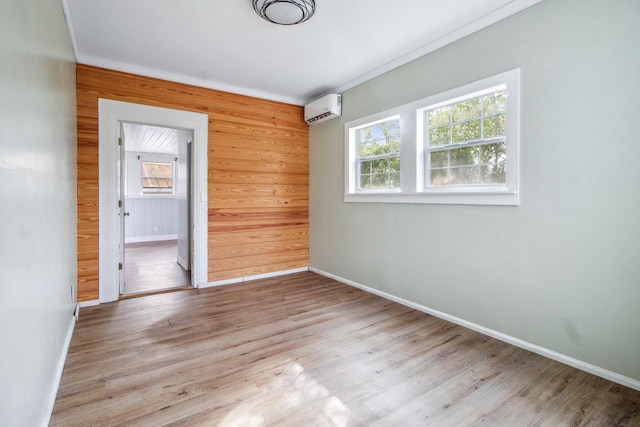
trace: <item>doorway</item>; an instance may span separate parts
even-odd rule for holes
[[[121,166],[120,171],[121,183],[120,187],[123,206],[122,224],[124,235],[120,294],[127,297],[178,289],[187,289],[192,286],[191,271],[191,248],[190,183],[191,146],[193,139],[193,130],[181,129],[135,123],[123,122],[120,127]]]
[[[124,161],[125,151],[120,149],[119,140],[122,124],[128,123],[186,130],[192,132],[190,175],[189,202],[187,202],[189,211],[191,243],[190,247],[191,283],[194,288],[207,283],[207,266],[208,262],[207,245],[207,163],[208,115],[204,114],[103,99],[99,99],[99,183],[99,303],[119,300],[121,292],[120,287],[125,270],[124,247],[125,243],[124,232],[124,220],[128,219],[123,200],[124,193],[120,183],[120,166]]]

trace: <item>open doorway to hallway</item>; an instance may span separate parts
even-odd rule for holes
[[[117,140],[124,134],[122,127],[124,123],[145,124],[170,128],[191,130],[193,139],[190,149],[191,170],[190,217],[192,227],[189,231],[192,239],[190,259],[192,286],[197,288],[208,281],[208,232],[208,218],[207,214],[208,200],[208,115],[200,113],[118,101],[100,98],[98,102],[99,124],[99,219],[99,302],[104,303],[118,300],[122,294],[123,277],[125,272],[121,264],[125,263],[124,254],[125,239],[123,222],[130,219],[126,214],[123,200],[125,192],[121,188],[121,165],[125,163],[122,158],[125,154]]]
[[[124,237],[122,271],[120,277],[120,294],[124,297],[192,286],[191,271],[191,255],[192,251],[190,203],[190,148],[193,138],[193,131],[181,129],[123,122],[121,126],[121,189],[123,204],[122,224]]]

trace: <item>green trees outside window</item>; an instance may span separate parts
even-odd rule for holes
[[[357,131],[358,170],[359,184],[360,189],[400,188],[400,119],[393,119],[362,128]]]
[[[425,112],[428,134],[427,152],[429,157],[430,172],[427,184],[432,186],[504,184],[506,179],[505,165],[506,161],[506,95],[503,90],[491,94],[457,103],[432,109]]]

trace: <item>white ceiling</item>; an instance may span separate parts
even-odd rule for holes
[[[123,123],[124,141],[125,151],[147,153],[153,153],[178,155],[178,145],[179,141],[186,141],[190,139],[191,131],[186,130],[130,123]]]
[[[301,105],[327,93],[343,91],[533,5],[541,0],[362,0],[316,0],[316,12],[308,22],[293,26],[279,26],[261,19],[254,11],[250,0],[62,0],[78,62],[101,67]]]

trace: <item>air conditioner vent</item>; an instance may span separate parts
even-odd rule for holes
[[[304,111],[304,117],[306,122],[310,125],[318,124],[332,119],[341,116],[341,94],[329,94],[305,106]]]

